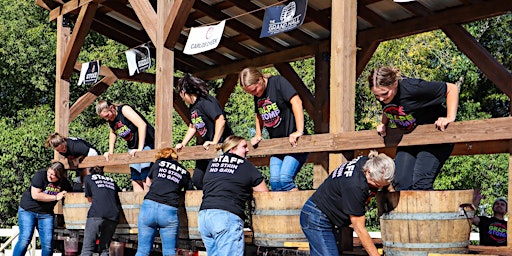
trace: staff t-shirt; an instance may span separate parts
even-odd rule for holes
[[[398,83],[397,94],[390,103],[386,104],[382,103],[383,107],[383,112],[389,120],[388,126],[391,128],[399,128],[407,132],[411,132],[417,125],[428,124],[432,124],[440,117],[446,116],[446,109],[443,105],[446,99],[447,87],[446,82],[428,82],[420,79],[412,78],[402,78]]]
[[[244,212],[245,204],[252,196],[253,188],[259,185],[264,179],[260,172],[246,159],[234,154],[226,153],[211,161],[204,176],[203,183],[203,196],[200,210],[209,209],[219,209],[227,211],[237,215],[243,220],[245,217]]]
[[[124,139],[127,143],[129,149],[138,149],[138,142],[139,138],[138,129],[136,125],[123,115],[122,108],[126,105],[120,105],[117,109],[117,115],[114,120],[109,122],[109,125],[116,135]],[[144,146],[149,146],[154,147],[154,142],[155,132],[154,128],[145,118],[145,117],[136,110],[132,108],[142,119],[146,124],[146,134],[145,139]]]
[[[32,178],[31,182],[31,186],[23,193],[20,203],[20,207],[25,210],[37,213],[49,214],[53,214],[53,210],[58,201],[43,202],[33,199],[31,192],[31,187],[40,188],[44,194],[55,195],[62,191],[72,191],[72,187],[67,179],[65,178],[57,182],[49,182],[47,176],[47,169],[41,169],[36,172]]]
[[[152,166],[149,172],[148,177],[152,180],[150,188],[145,198],[159,203],[175,207],[179,206],[180,192],[187,186],[190,181],[190,173],[180,164],[176,161],[170,158],[159,158]]]
[[[295,119],[290,101],[293,96],[297,94],[296,90],[293,87],[283,76],[273,76],[268,78],[267,86],[261,97],[254,97],[254,102],[256,113],[260,116],[263,121],[263,125],[267,130],[271,138],[287,137],[292,133],[296,131]]]
[[[198,96],[195,103],[191,107],[190,111],[191,115],[191,121],[199,135],[206,141],[212,141],[214,137],[215,133],[215,119],[222,115],[226,118],[226,115],[224,111],[221,107],[218,101],[211,95],[207,95],[206,97]],[[232,131],[226,119],[226,122],[223,133],[218,143],[225,141],[223,140],[234,133]]]
[[[479,225],[480,245],[491,246],[507,246],[507,221],[498,219],[493,217],[479,216],[480,220]]]
[[[311,199],[323,213],[325,213],[332,223],[338,227],[347,226],[351,224],[349,215],[358,216],[363,216],[365,213],[365,205],[370,194],[370,189],[366,178],[363,171],[363,165],[367,162],[369,157],[361,156],[343,164],[332,172],[327,179],[323,183],[315,192],[312,196]]]
[[[119,214],[121,207],[121,205],[118,192],[122,191],[120,189],[111,177],[107,177],[99,174],[91,174],[84,177],[84,189],[86,197],[92,197],[92,203],[88,212],[87,218],[95,217],[104,218],[113,221],[118,222]]]

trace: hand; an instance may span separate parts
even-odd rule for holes
[[[209,150],[209,146],[212,145],[217,144],[212,142],[213,141],[206,141],[205,143],[204,141],[203,147],[205,150]]]
[[[258,144],[262,139],[262,137],[260,136],[253,136],[255,137],[251,138],[250,142],[252,146],[254,146]]]
[[[112,154],[108,152],[106,152],[102,155],[105,157],[106,161],[109,161],[109,156]]]
[[[175,147],[177,151],[179,151],[185,146],[181,143],[178,143],[178,145],[177,143]]]
[[[298,140],[303,134],[303,132],[296,131],[296,132],[291,133],[289,136],[289,141],[292,147],[296,147],[298,144]]]
[[[56,199],[57,201],[62,200],[65,196],[67,192],[68,191],[61,191],[63,192],[59,192],[56,196]]]
[[[435,126],[438,130],[443,131],[447,128],[448,124],[456,120],[453,118],[444,117],[440,117],[436,120],[435,125]]]
[[[380,123],[377,127],[377,131],[378,133],[381,137],[385,137],[386,135],[386,125],[381,123],[381,125]]]
[[[135,157],[136,152],[139,152],[143,150],[137,149],[133,149],[129,151],[129,155],[130,154],[132,158]]]

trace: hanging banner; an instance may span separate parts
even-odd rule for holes
[[[136,73],[141,73],[150,68],[151,67],[151,63],[150,50],[146,43],[143,45],[139,46],[126,51],[125,53],[127,60],[129,72],[129,75],[132,76]]]
[[[208,26],[201,27],[191,28],[185,47],[183,52],[186,54],[191,55],[207,51],[216,48],[220,42],[222,37],[225,25],[225,20],[216,25]]]
[[[307,6],[307,0],[294,0],[289,3],[285,6],[273,6],[266,9],[265,11],[261,33],[260,38],[272,36],[281,33],[290,31],[299,27],[302,25],[305,18]]]
[[[100,60],[95,61],[86,63],[82,63],[82,64],[78,85],[85,84],[93,84],[97,82],[99,76],[100,64]]]

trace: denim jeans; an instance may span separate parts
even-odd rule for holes
[[[149,168],[151,165],[150,161],[145,163],[134,163],[129,165],[131,173],[131,179],[134,180],[141,180],[145,181],[146,178],[149,171]],[[142,149],[144,150],[150,150],[154,148],[154,147],[155,146],[151,145],[150,146],[146,146]],[[130,149],[127,151],[129,152],[132,150]]]
[[[20,230],[18,241],[14,248],[13,252],[13,256],[24,256],[31,241],[32,236],[34,232],[36,225],[39,233],[42,250],[42,256],[50,256],[53,254],[52,250],[54,222],[52,214],[43,214],[25,210],[18,206],[18,223]]]
[[[299,154],[283,155],[277,155],[271,156],[269,165],[270,169],[270,179],[269,181],[272,191],[288,191],[297,187],[297,186],[294,182],[295,177],[308,157],[309,153],[297,153]]]
[[[333,232],[333,225],[325,214],[309,199],[302,208],[300,216],[300,221],[301,227],[310,245],[310,256],[339,255],[338,248],[336,242],[336,238]]]
[[[225,256],[244,255],[244,245],[245,247],[243,228],[244,224],[242,219],[238,216],[228,211],[217,209],[208,209],[199,211],[198,216],[198,225],[201,236],[206,249],[209,256]]]
[[[454,144],[441,144],[437,145],[432,145],[401,147],[397,148],[397,153],[395,159],[396,170],[394,184],[394,190],[433,190],[433,186],[435,179],[441,170],[445,162],[448,158],[453,150]]]
[[[156,233],[159,228],[162,243],[163,255],[166,256],[172,256],[176,255],[176,246],[178,238],[179,219],[178,210],[176,207],[171,206],[155,202],[151,200],[145,199],[142,204],[138,219],[138,247],[136,256],[145,256],[150,255]]]
[[[83,245],[81,253],[81,256],[90,256],[95,252],[99,252],[101,256],[109,255],[110,242],[117,226],[117,222],[102,218],[98,217],[91,217],[86,219],[86,224],[84,234]],[[98,249],[96,247],[96,240],[99,239]]]

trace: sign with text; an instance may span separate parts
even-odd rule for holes
[[[151,66],[151,62],[150,51],[149,47],[145,44],[140,46],[139,46],[129,50],[125,52],[126,57],[128,63],[129,75],[132,76],[136,73],[141,73],[150,68]]]
[[[266,9],[265,11],[262,28],[260,35],[260,38],[272,36],[281,33],[290,31],[297,28],[301,26],[304,20],[306,14],[307,4],[307,0],[295,0],[290,2],[285,6],[273,6]]]
[[[220,42],[222,37],[225,25],[225,20],[216,25],[208,26],[201,27],[191,28],[185,47],[183,52],[186,54],[191,55],[207,51],[216,48]]]
[[[93,84],[97,82],[99,76],[100,66],[100,61],[98,60],[96,61],[86,63],[82,63],[82,65],[80,75],[78,82],[78,85],[85,84]]]

